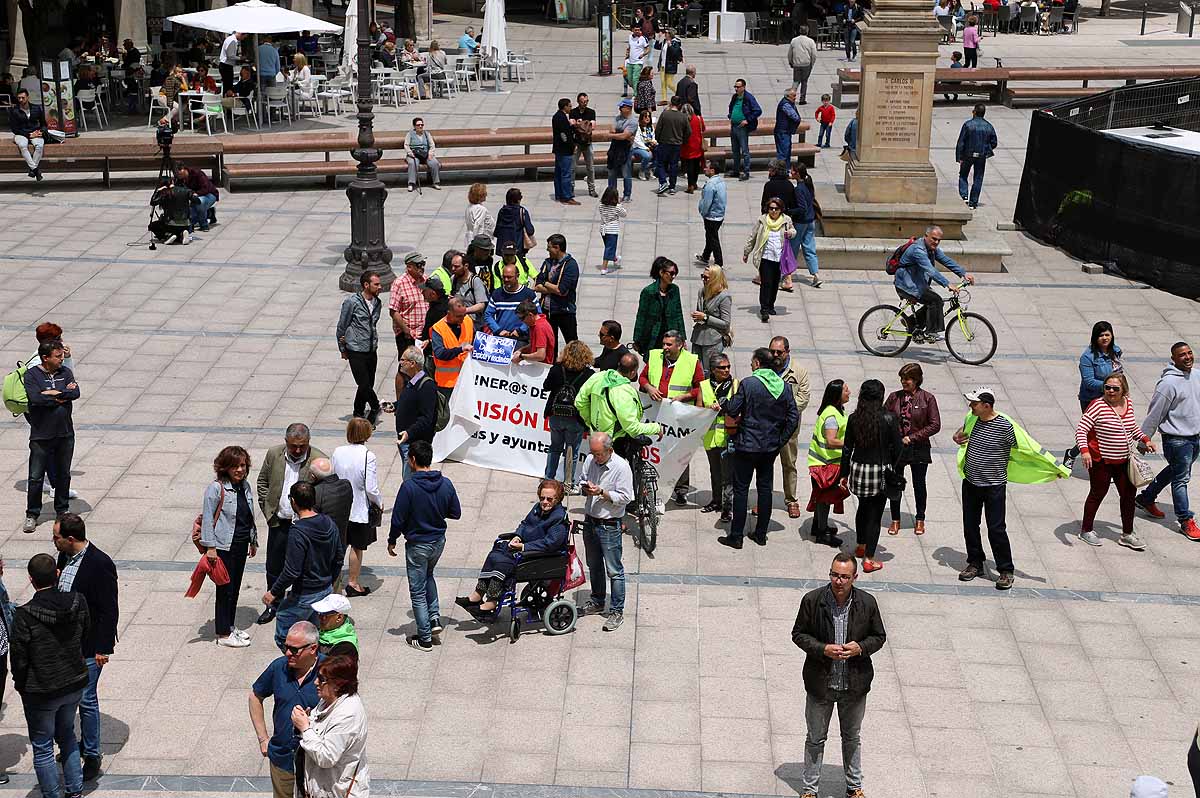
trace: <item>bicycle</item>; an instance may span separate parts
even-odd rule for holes
[[[951,355],[964,364],[981,365],[991,359],[997,349],[997,337],[993,326],[983,315],[965,310],[970,300],[969,292],[963,287],[968,284],[964,282],[957,286],[959,290],[950,297],[945,315],[945,343]],[[894,357],[905,351],[911,343],[932,343],[918,333],[913,333],[918,327],[915,314],[921,303],[907,299],[900,306],[881,304],[868,309],[861,318],[858,327],[859,338],[864,347],[873,354],[883,357]]]
[[[657,541],[658,512],[657,507],[658,472],[654,465],[647,461],[642,453],[644,448],[652,443],[650,436],[639,436],[635,442],[637,446],[632,452],[630,463],[634,484],[634,498],[630,505],[631,511],[638,521],[638,534],[633,536],[635,544],[648,556],[652,557]]]

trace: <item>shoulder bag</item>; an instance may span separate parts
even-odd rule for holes
[[[528,232],[525,223],[528,218],[528,213],[522,206],[520,210],[518,222],[522,238],[523,247],[526,251],[531,250],[535,247],[537,242]]]
[[[201,542],[203,513],[197,515],[193,522],[191,537],[192,541],[199,553],[204,554],[208,550]],[[223,508],[223,504],[226,492],[223,484],[218,480],[213,480],[220,486],[220,497],[213,518],[214,530]]]
[[[367,487],[366,472],[369,455],[369,451],[364,451],[363,491],[368,507],[368,519],[367,523],[370,527],[377,528],[381,526],[382,520],[382,507],[374,504],[371,500],[367,491]]]
[[[1153,466],[1142,457],[1138,451],[1135,444],[1131,442],[1129,447],[1130,455],[1127,464],[1127,476],[1135,488],[1140,488],[1150,483],[1155,475]]]

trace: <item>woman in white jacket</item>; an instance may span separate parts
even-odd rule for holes
[[[370,798],[369,773],[366,754],[367,730],[367,713],[359,695],[357,678],[358,658],[340,655],[325,659],[318,667],[317,686],[320,702],[309,712],[299,705],[293,709],[291,720],[300,736],[298,756],[302,756],[303,777],[297,772],[296,798]]]
[[[466,222],[464,251],[468,249],[475,238],[482,235],[490,237],[496,224],[493,216],[484,204],[487,198],[487,186],[482,183],[471,184],[468,195],[468,206],[465,217]]]
[[[366,445],[374,429],[366,418],[352,418],[347,426],[346,436],[349,443],[334,450],[331,459],[336,475],[350,482],[353,489],[353,501],[346,535],[349,548],[349,574],[345,594],[350,597],[364,596],[370,593],[370,589],[361,587],[359,580],[365,549],[377,539],[376,527],[370,523],[371,507],[382,508],[382,498],[378,480],[376,456]]]

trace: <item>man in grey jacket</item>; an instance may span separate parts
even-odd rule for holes
[[[797,105],[806,105],[806,96],[807,84],[817,57],[817,48],[815,42],[808,36],[802,33],[791,40],[788,52],[788,64],[792,68],[793,78],[792,89],[798,91],[799,97]]]
[[[1200,377],[1194,370],[1194,352],[1188,344],[1181,341],[1171,347],[1172,365],[1164,370],[1156,387],[1142,425],[1142,432],[1151,437],[1157,429],[1161,434],[1163,454],[1169,464],[1135,497],[1136,504],[1153,517],[1161,519],[1166,515],[1155,503],[1156,496],[1170,483],[1174,510],[1182,532],[1189,540],[1200,541],[1200,533],[1189,505],[1188,488],[1192,467],[1200,454]]]
[[[374,390],[377,361],[378,334],[377,327],[383,306],[378,297],[383,290],[379,275],[367,269],[360,276],[361,293],[352,294],[344,299],[340,311],[336,332],[337,345],[343,359],[347,360],[357,387],[353,408],[353,417],[366,417],[375,427],[381,411],[379,400]]]

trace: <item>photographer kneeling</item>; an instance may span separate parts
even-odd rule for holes
[[[168,178],[166,183],[155,190],[150,202],[152,206],[160,208],[161,214],[148,225],[148,230],[153,233],[158,240],[168,244],[187,244],[191,242],[190,230],[192,208],[198,201],[193,191],[189,188],[179,184],[173,179]]]
[[[216,216],[213,207],[219,199],[219,191],[205,172],[199,168],[180,165],[176,169],[176,184],[185,186],[195,194],[198,202],[191,207],[190,215],[191,225],[188,232],[193,232],[197,227],[203,232],[207,232],[210,224],[216,221]]]
[[[408,188],[410,192],[414,190],[419,180],[419,164],[426,164],[429,170],[433,188],[440,191],[440,164],[434,156],[435,145],[432,135],[426,131],[424,120],[417,116],[413,121],[413,129],[406,134],[404,146],[406,158],[408,165]]]

